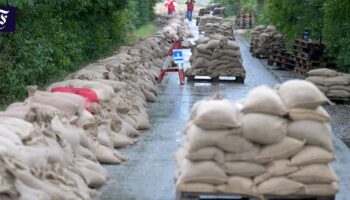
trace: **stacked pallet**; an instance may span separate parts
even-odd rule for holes
[[[271,54],[276,51],[284,48],[285,46],[286,41],[286,37],[277,31],[276,27],[274,26],[267,26],[261,25],[256,27],[255,27],[252,32],[251,43],[250,51],[252,54],[254,56],[262,58],[266,58]]]
[[[266,86],[258,87],[249,92],[247,98],[241,103],[218,98],[211,100],[202,100],[194,105],[190,119],[184,131],[181,147],[176,156],[177,162],[176,185],[178,192],[178,199],[182,199],[187,194],[237,195],[261,198],[272,196],[287,197],[291,196],[302,197],[333,197],[338,192],[337,177],[330,164],[334,159],[334,155],[331,137],[330,117],[321,105],[329,100],[312,84],[306,81],[292,80],[279,85],[278,92]]]
[[[242,13],[238,15],[237,16],[237,17],[235,21],[235,25],[239,28],[241,29],[250,28],[254,26],[255,22],[255,18],[253,14],[249,13]]]
[[[242,64],[241,56],[239,46],[236,42],[229,40],[223,36],[217,35],[212,35],[210,38],[206,37],[202,37],[198,39],[192,49],[192,54],[190,58],[191,68],[186,69],[186,75],[190,77],[193,76],[208,76],[212,78],[216,78],[220,76],[232,76],[237,77],[243,80],[245,76],[245,71]]]
[[[270,55],[269,56],[267,63],[269,65],[275,65],[282,69],[294,69],[295,63],[295,61],[294,54],[288,52],[287,53],[285,49],[280,49],[282,50],[276,51]]]
[[[302,76],[306,76],[306,73],[310,70],[318,68],[328,67],[330,65],[327,60],[327,58],[323,56],[323,53],[325,46],[323,43],[317,42],[308,41],[301,39],[296,39],[294,44],[293,46],[294,50],[293,52],[295,60],[295,66],[294,71],[298,74]]]
[[[316,69],[308,71],[307,73],[308,77],[305,79],[315,84],[320,90],[326,94],[328,98],[337,102],[343,101],[344,102],[350,102],[350,74],[346,74],[338,72],[334,70],[325,68],[319,68],[321,69]]]
[[[206,16],[204,16],[199,19],[199,25],[198,29],[200,33],[204,33],[205,36],[209,36],[215,34],[223,35],[229,39],[232,40],[234,40],[234,34],[232,26],[228,23],[225,23],[224,19],[221,17],[220,17],[208,15]]]

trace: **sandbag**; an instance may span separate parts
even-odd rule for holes
[[[316,196],[332,196],[339,192],[340,189],[338,184],[335,181],[334,183],[328,184],[305,184],[305,190],[302,190],[297,193],[297,195],[301,195]]]
[[[228,178],[228,184],[226,185],[217,186],[216,188],[219,192],[231,194],[236,194],[252,196],[260,196],[257,194],[257,190],[251,179],[243,177],[237,176],[232,176]]]
[[[213,131],[205,130],[200,128],[195,125],[190,125],[187,131],[188,150],[192,152],[193,151],[198,150],[205,147],[211,147],[213,146],[228,152],[238,153],[243,152],[249,151],[253,146],[253,144],[238,135],[237,134],[237,130],[223,130]]]
[[[331,162],[336,159],[335,158],[334,155],[330,152],[320,147],[316,146],[305,146],[303,149],[291,158],[291,165],[295,165],[300,166],[314,164],[326,164]]]
[[[290,178],[296,181],[306,184],[329,184],[338,180],[337,176],[331,167],[325,164],[311,164],[313,165],[309,165],[302,167],[297,171],[287,176]]]
[[[315,84],[316,85],[325,85],[325,81],[326,77],[322,76],[310,76],[312,77],[308,77],[304,80],[306,80],[310,82]]]
[[[284,177],[273,177],[275,178],[271,178],[268,180],[263,182],[257,186],[257,191],[258,189],[259,194],[270,195],[292,195],[305,188],[304,184],[300,183],[297,182]]]
[[[287,130],[288,136],[301,140],[305,140],[307,144],[312,145],[314,145],[322,147],[332,152],[333,150],[333,146],[331,138],[331,129],[330,124],[318,122],[317,121],[305,120],[297,120],[299,121],[294,121],[289,124]]]
[[[254,145],[253,146],[249,151],[248,151],[240,153],[230,153],[226,152],[224,156],[225,161],[248,161],[253,160],[259,155],[260,151],[260,146]]]
[[[266,164],[266,173],[262,174],[258,176],[254,177],[254,183],[257,184],[258,184],[272,177],[284,176],[292,173],[298,170],[299,168],[295,166],[291,166],[291,163],[289,159],[283,159],[279,160],[275,160],[270,162]]]
[[[290,109],[289,112],[289,117],[293,120],[309,120],[323,122],[329,122],[331,119],[328,113],[323,107],[319,106],[318,108],[314,109],[295,108]]]
[[[287,114],[288,112],[287,108],[285,106],[280,98],[277,93],[268,87],[266,86],[259,86],[249,91],[247,96],[245,100],[244,101],[243,106],[244,106],[242,111],[246,113],[265,113],[275,115],[283,116]]]
[[[225,172],[221,169],[219,165],[214,162],[210,161],[195,162],[191,162],[191,161],[186,159],[182,162],[181,169],[181,174],[178,180],[178,184],[181,183],[199,182],[202,183],[217,185],[226,183],[227,179]]]
[[[242,130],[244,138],[248,140],[256,143],[265,145],[274,144],[279,142],[286,136],[287,132],[287,120],[278,116],[263,114],[253,113],[245,114],[242,120]]]
[[[215,147],[205,147],[195,151],[189,152],[186,153],[185,156],[187,159],[194,161],[199,161],[212,160],[217,162],[218,163],[224,163],[224,152],[219,149]]]
[[[224,171],[228,174],[233,176],[237,176],[248,177],[248,178],[256,176],[261,174],[265,172],[266,171],[265,167],[259,164],[247,162],[225,162],[222,167]]]
[[[257,161],[266,161],[266,162],[279,159],[284,159],[288,158],[298,152],[303,148],[305,142],[289,137],[285,137],[282,141],[276,144],[269,145],[262,147],[260,153],[256,158]]]
[[[289,109],[294,108],[304,108],[315,109],[322,104],[327,102],[329,101],[321,91],[313,84],[307,81],[297,80],[292,80],[285,82],[279,87],[278,92],[278,93],[284,103]]]
[[[329,89],[328,91],[327,89],[326,95],[330,97],[335,97],[346,98],[350,97],[350,92],[346,90],[339,90]]]
[[[197,107],[195,113],[197,114],[194,118],[194,123],[198,126],[202,128],[210,130],[211,129],[223,129],[239,127],[241,123],[238,110],[233,103],[227,100],[212,100],[210,101],[202,101]]]
[[[348,76],[337,76],[335,77],[326,78],[325,81],[325,86],[341,85],[345,86],[350,85],[350,77]]]
[[[338,75],[338,72],[334,70],[325,68],[321,68],[317,69],[314,69],[307,72],[307,75],[310,76],[319,76],[330,77],[334,77]]]

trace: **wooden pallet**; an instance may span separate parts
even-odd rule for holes
[[[350,105],[350,98],[333,97],[328,97],[333,103],[346,105]]]
[[[245,76],[221,76],[215,77],[203,76],[199,76],[187,75],[187,81],[190,82],[229,82],[240,83],[244,83]],[[230,79],[224,79],[228,77]]]
[[[294,72],[299,75],[303,77],[305,77],[307,74],[308,70],[307,69],[295,66],[294,68]]]
[[[221,194],[215,193],[217,194],[207,193],[187,192],[176,191],[176,200],[228,200],[258,200],[258,198],[254,197],[245,196],[232,194]],[[265,200],[335,200],[335,196],[313,196],[315,197],[309,196],[264,196]]]

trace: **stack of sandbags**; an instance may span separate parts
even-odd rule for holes
[[[285,47],[286,39],[286,37],[282,34],[278,32],[275,26],[265,26],[261,25],[254,28],[252,33],[251,44],[251,52],[256,55],[258,55],[267,56],[271,54],[275,51],[279,50]]]
[[[187,75],[196,76],[208,76],[213,77],[224,76],[228,76],[245,77],[245,71],[242,65],[240,50],[238,45],[236,42],[229,40],[223,36],[217,35],[213,35],[210,37],[202,37],[198,39],[192,49],[192,54],[190,58],[191,67],[186,72]]]
[[[18,199],[61,200],[64,193],[64,199],[75,199],[90,200],[95,192],[91,189],[101,187],[106,181],[108,176],[106,171],[101,164],[118,164],[128,159],[116,150],[137,143],[135,138],[141,134],[140,130],[150,129],[150,125],[147,112],[148,108],[147,102],[153,102],[157,100],[156,81],[159,70],[165,60],[170,45],[165,39],[165,32],[159,31],[150,37],[131,46],[120,47],[114,56],[102,59],[95,63],[87,66],[77,72],[70,75],[63,81],[51,84],[46,91],[39,91],[34,87],[28,87],[29,97],[23,102],[16,102],[7,107],[5,111],[0,112],[0,177],[2,189],[0,193],[0,199]],[[184,33],[183,21],[175,19],[167,23],[167,28],[178,33]]]
[[[331,196],[336,194],[339,189],[337,182],[338,178],[329,164],[334,160],[334,156],[331,136],[330,117],[321,105],[329,100],[312,84],[305,81],[293,80],[280,85],[276,91],[266,86],[260,86],[250,91],[246,99],[241,102],[234,102],[227,100],[218,100],[200,101],[194,105],[189,123],[185,129],[180,149],[177,154],[176,186],[179,191],[188,192],[237,194],[245,196],[262,197],[266,195],[289,196]]]
[[[198,29],[200,33],[204,33],[205,36],[209,36],[214,34],[223,35],[229,39],[232,40],[236,39],[234,37],[234,35],[232,25],[228,24],[230,23],[225,23],[224,19],[221,17],[209,15],[206,15],[199,18],[199,22]]]
[[[311,82],[315,84],[320,90],[326,94],[329,98],[334,99],[349,99],[350,97],[350,74],[341,73],[331,69],[325,68],[322,68],[318,69],[314,69],[309,71],[306,80]]]

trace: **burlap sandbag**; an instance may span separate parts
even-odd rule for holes
[[[215,147],[204,147],[206,148],[199,149],[195,151],[190,152],[186,152],[185,157],[193,161],[200,161],[211,160],[216,161],[216,162],[221,164],[224,163],[224,152],[221,150]]]
[[[210,147],[214,146],[227,152],[239,153],[249,151],[254,145],[237,134],[241,132],[235,129],[231,130],[220,130],[214,131],[206,130],[202,129],[195,125],[190,125],[187,131],[187,140],[188,150],[192,152],[206,147]]]
[[[331,162],[335,159],[334,155],[330,152],[320,147],[316,146],[305,146],[303,149],[291,158],[291,165],[295,165],[300,166],[304,165],[317,164],[326,164]]]
[[[121,148],[134,144],[135,142],[134,140],[125,135],[117,133],[114,133],[112,136],[113,144],[114,148]]]
[[[294,181],[284,177],[273,177],[275,178],[270,178],[270,179],[259,184],[257,187],[259,194],[270,195],[292,195],[301,190],[305,188],[304,184]]]
[[[350,85],[350,77],[346,76],[335,76],[337,77],[332,77],[325,79],[325,86],[330,86],[337,85],[341,85],[345,86]]]
[[[303,148],[305,142],[289,137],[285,137],[282,141],[276,144],[269,145],[262,147],[260,153],[256,158],[257,161],[266,162],[279,159],[284,159],[288,158],[293,155],[299,151]]]
[[[240,153],[230,153],[226,152],[225,155],[225,161],[249,161],[254,160],[255,157],[259,155],[260,151],[260,146],[254,145],[253,146],[249,151],[248,151]]]
[[[209,60],[203,57],[197,57],[193,63],[191,63],[191,68],[195,68],[207,66],[209,62]]]
[[[0,136],[6,138],[12,142],[17,145],[23,145],[22,141],[18,135],[17,136],[15,132],[9,130],[5,125],[1,124],[0,125]]]
[[[311,70],[308,72],[306,73],[310,76],[320,76],[333,77],[338,75],[338,72],[334,70],[326,68],[318,68],[320,69],[315,69]]]
[[[199,104],[196,109],[196,116],[194,116],[194,123],[200,127],[206,129],[222,129],[235,128],[241,126],[241,121],[239,117],[239,112],[236,106],[231,102],[227,100],[213,100],[209,101],[204,101]]]
[[[334,183],[328,184],[305,184],[305,190],[301,190],[297,193],[295,194],[299,195],[318,196],[330,196],[334,195],[339,192],[340,189],[338,184],[335,181]]]
[[[212,50],[208,49],[208,46],[205,44],[200,44],[196,47],[197,49],[197,51],[204,54],[211,55],[212,54]]]
[[[325,83],[325,81],[326,77],[322,76],[309,76],[311,77],[306,77],[308,78],[304,79],[310,82],[315,84],[316,85],[324,85]]]
[[[272,161],[266,164],[266,173],[262,174],[258,176],[254,177],[254,183],[257,184],[258,184],[272,177],[284,176],[292,173],[298,170],[299,168],[295,166],[290,166],[291,163],[290,160],[286,159],[281,159],[283,160],[278,160]]]
[[[33,96],[29,98],[29,101],[32,102],[44,104],[52,106],[69,116],[72,116],[81,112],[83,108],[83,104],[78,104],[78,102],[73,102],[72,100],[65,98],[60,95],[54,94],[56,93],[43,92],[37,91]]]
[[[184,159],[181,165],[181,174],[178,180],[178,184],[196,182],[217,185],[223,184],[227,182],[227,177],[225,173],[220,167],[217,163],[210,161],[192,162],[191,160]]]
[[[242,120],[242,129],[244,138],[248,140],[256,143],[265,145],[274,144],[279,142],[286,136],[287,132],[287,121],[283,118],[277,116],[265,114],[253,113],[248,113],[250,114],[245,114]]]
[[[297,171],[289,175],[288,177],[296,181],[306,184],[329,184],[338,180],[337,176],[331,167],[325,164],[311,164],[313,165],[309,165],[302,167]]]
[[[327,88],[330,90],[344,90],[350,92],[350,85],[345,86],[339,85],[334,85]]]
[[[239,44],[238,46],[237,42],[233,41],[230,41],[230,39],[226,45],[224,45],[225,50],[226,49],[239,50]]]
[[[299,121],[294,121],[289,124],[287,130],[288,136],[301,140],[305,140],[307,144],[312,145],[314,145],[322,147],[332,152],[333,151],[333,147],[331,137],[331,129],[330,124],[309,120],[297,120]]]
[[[319,106],[318,108],[314,109],[295,108],[290,109],[289,112],[289,117],[293,120],[310,120],[322,122],[329,122],[331,119],[328,113],[323,107]]]
[[[328,89],[326,95],[327,93],[327,96],[331,97],[335,97],[346,98],[350,97],[350,92],[346,90],[340,90]]]
[[[222,167],[225,172],[230,175],[235,176],[249,177],[249,178],[262,174],[266,171],[265,167],[262,165],[250,162],[225,162]]]
[[[197,44],[204,44],[210,41],[211,40],[207,37],[201,36],[194,42]]]
[[[329,101],[321,91],[313,84],[307,81],[297,80],[291,80],[284,83],[279,87],[278,92],[281,98],[284,103],[289,109],[292,108],[307,108],[314,109],[321,105],[321,104],[325,103]]]
[[[265,113],[275,115],[283,116],[287,114],[288,112],[287,108],[285,106],[280,98],[275,91],[270,88],[266,86],[259,86],[249,91],[245,100],[243,104],[244,106],[242,111],[246,113],[256,113],[256,112],[260,113]]]
[[[216,187],[216,190],[223,193],[233,194],[237,195],[238,194],[242,195],[255,196],[259,196],[257,192],[256,186],[253,183],[252,179],[238,176],[232,176],[228,178],[228,184],[226,185],[221,185]]]
[[[18,190],[19,194],[20,192],[20,196],[19,200],[47,200],[51,198],[49,194],[47,194],[47,192],[42,190],[36,189],[33,188],[28,186],[21,181],[20,180],[16,180],[16,184],[15,185]]]
[[[211,40],[205,45],[207,45],[207,49],[213,50],[217,48],[219,48],[220,44],[220,40]]]
[[[208,193],[216,193],[215,186],[211,184],[201,183],[192,182],[190,183],[180,183],[176,184],[177,191],[178,190],[184,192],[191,192]]]

